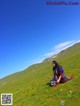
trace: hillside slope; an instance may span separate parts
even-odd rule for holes
[[[17,73],[15,73],[0,80],[0,94],[3,93],[13,93],[14,99],[14,105],[12,106],[54,106],[52,105],[59,106],[75,106],[80,106],[80,101],[79,103],[80,97],[80,43],[77,43],[71,47],[59,53],[59,55],[55,58],[51,58],[49,62],[46,58],[46,60],[39,64],[35,64],[31,66],[25,70]],[[55,87],[49,87],[47,84],[49,81],[53,76],[52,69],[52,65],[51,61],[54,60],[54,59],[58,61],[63,67],[67,76],[74,75],[75,78],[67,83],[61,84],[59,86]],[[63,101],[64,101],[64,103],[60,103]]]

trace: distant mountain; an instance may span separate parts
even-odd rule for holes
[[[70,47],[51,57],[49,61],[49,59],[45,59],[42,63],[32,65],[26,69],[20,72],[15,73],[4,78],[0,80],[0,93],[12,93],[14,98],[13,99],[14,106],[54,106],[61,106],[64,104],[62,103],[63,101],[65,105],[63,106],[80,106],[80,43],[78,43]],[[65,71],[65,74],[68,76],[73,75],[74,77],[74,79],[66,83],[60,85],[56,87],[49,87],[47,84],[52,77],[53,77],[52,68],[52,63],[51,65],[52,60],[56,60],[60,65],[62,65]]]
[[[74,54],[80,50],[80,43],[76,43],[76,44],[74,44],[73,46],[70,46],[70,47],[64,50],[62,50],[62,51],[52,56],[48,60],[57,59],[57,58],[60,58],[66,56],[68,54],[69,55],[69,54],[73,54],[74,53]],[[75,53],[74,52],[75,52]]]

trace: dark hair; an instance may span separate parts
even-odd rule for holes
[[[53,70],[59,67],[60,66],[56,61],[52,61],[52,64],[55,64],[54,68],[53,69]]]

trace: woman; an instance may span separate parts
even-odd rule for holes
[[[50,85],[53,85],[51,86],[56,85],[60,83],[63,83],[67,81],[72,79],[72,77],[68,78],[66,76],[64,73],[64,71],[62,67],[62,66],[59,65],[56,61],[52,61],[53,68],[54,78],[52,78],[51,82],[50,80]]]

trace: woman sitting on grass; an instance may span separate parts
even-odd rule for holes
[[[64,69],[63,71],[62,65],[61,67],[56,61],[52,61],[53,68],[54,78],[53,77],[51,81],[50,79],[50,84],[51,86],[55,86],[59,84],[59,83],[63,83],[68,81],[72,79],[73,77],[72,76],[69,78],[68,79],[64,73]]]

